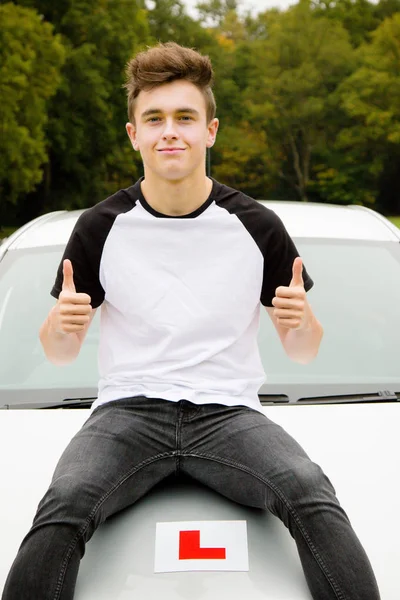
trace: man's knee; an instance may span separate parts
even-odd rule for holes
[[[301,460],[295,462],[286,472],[282,474],[279,481],[274,491],[274,495],[285,507],[298,507],[313,502],[324,502],[334,500],[336,503],[335,491],[331,483],[320,467],[316,464],[309,460]]]
[[[292,474],[292,483],[291,487],[294,498],[299,497],[328,497],[335,495],[335,491],[330,481],[323,471],[320,466],[309,460],[301,460],[294,466]]]

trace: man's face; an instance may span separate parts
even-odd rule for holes
[[[128,123],[126,127],[134,149],[140,151],[146,174],[148,170],[153,171],[157,176],[171,181],[181,179],[190,175],[200,169],[205,170],[205,152],[207,147],[211,147],[214,143],[218,127],[218,119],[214,119],[207,124],[205,99],[197,87],[192,83],[182,80],[178,80],[157,87],[150,91],[141,91],[137,97],[135,109],[135,124]]]

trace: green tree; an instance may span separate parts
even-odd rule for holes
[[[360,67],[342,83],[338,90],[341,105],[348,119],[347,126],[340,131],[335,146],[338,153],[342,158],[340,162],[342,177],[346,177],[348,189],[358,190],[359,200],[364,203],[374,203],[377,198],[380,202],[380,207],[385,208],[385,200],[380,194],[380,188],[386,189],[385,180],[388,176],[399,188],[400,154],[400,13],[396,13],[393,17],[386,19],[372,35],[372,43],[361,46],[358,53]],[[386,206],[388,212],[395,211],[400,213],[400,200],[398,195],[392,206]]]
[[[216,28],[222,28],[224,20],[229,13],[237,14],[238,8],[241,3],[237,0],[201,0],[195,5],[199,13],[201,20],[210,26]]]
[[[184,4],[179,0],[153,0],[150,7],[147,8],[147,14],[149,25],[150,34],[152,38],[152,43],[173,41],[184,46],[198,48],[207,49],[209,45],[214,43],[211,33],[197,21],[188,15]]]
[[[265,198],[264,190],[272,188],[277,167],[277,158],[269,145],[266,133],[253,128],[251,123],[244,121],[240,123],[232,125],[228,123],[222,125],[217,144],[220,149],[218,153],[214,158],[214,164],[212,164],[212,174],[226,184],[239,189],[253,197],[260,198]]]
[[[54,95],[60,82],[60,70],[65,57],[65,52],[59,36],[54,35],[52,25],[45,23],[35,11],[7,3],[0,6],[0,98],[0,225],[5,224],[6,215],[16,203],[18,196],[31,191],[42,178],[43,166],[48,160],[45,132],[49,99]]]
[[[368,0],[311,0],[310,4],[317,14],[326,17],[337,20],[342,24],[349,33],[353,47],[357,47],[368,40],[371,32],[377,28],[380,22],[375,5]]]
[[[389,17],[393,16],[396,13],[400,13],[400,0],[381,0],[376,4],[374,4],[374,13],[379,20],[382,21]]]
[[[320,151],[328,145],[334,130],[336,106],[334,92],[342,80],[351,73],[354,67],[354,54],[347,33],[339,22],[317,16],[310,10],[309,2],[305,1],[283,13],[269,11],[266,25],[268,33],[265,39],[253,42],[245,60],[247,64],[247,87],[243,93],[250,122],[257,131],[264,132],[270,151],[275,158],[272,164],[288,196],[307,200],[312,189],[313,161]],[[265,168],[272,167],[269,161]]]
[[[36,192],[21,200],[24,213],[29,216],[53,209],[91,206],[119,187],[129,184],[140,172],[140,164],[129,146],[124,127],[127,119],[125,93],[123,88],[125,64],[133,53],[145,47],[150,39],[146,11],[142,0],[67,0],[56,4],[49,0],[19,0],[24,4],[33,4],[44,17],[52,20],[55,29],[62,37],[66,52],[66,60],[62,71],[63,79],[56,95],[51,102],[47,131],[50,161],[44,177]]]

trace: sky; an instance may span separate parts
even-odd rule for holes
[[[269,8],[276,7],[283,9],[285,9],[289,6],[297,3],[297,0],[242,0],[241,4],[245,8],[249,8],[256,12],[261,12]],[[199,0],[183,0],[183,4],[187,6],[189,14],[195,16],[195,12],[194,8],[198,1]]]

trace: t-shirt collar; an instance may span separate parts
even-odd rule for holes
[[[209,196],[205,202],[194,211],[188,214],[182,215],[167,215],[160,212],[151,207],[145,198],[142,191],[141,186],[142,181],[144,181],[144,175],[134,184],[133,189],[134,194],[139,200],[144,209],[154,216],[160,218],[196,218],[201,214],[211,205],[215,198],[217,194],[220,184],[214,179],[210,177],[213,183],[211,191]]]

